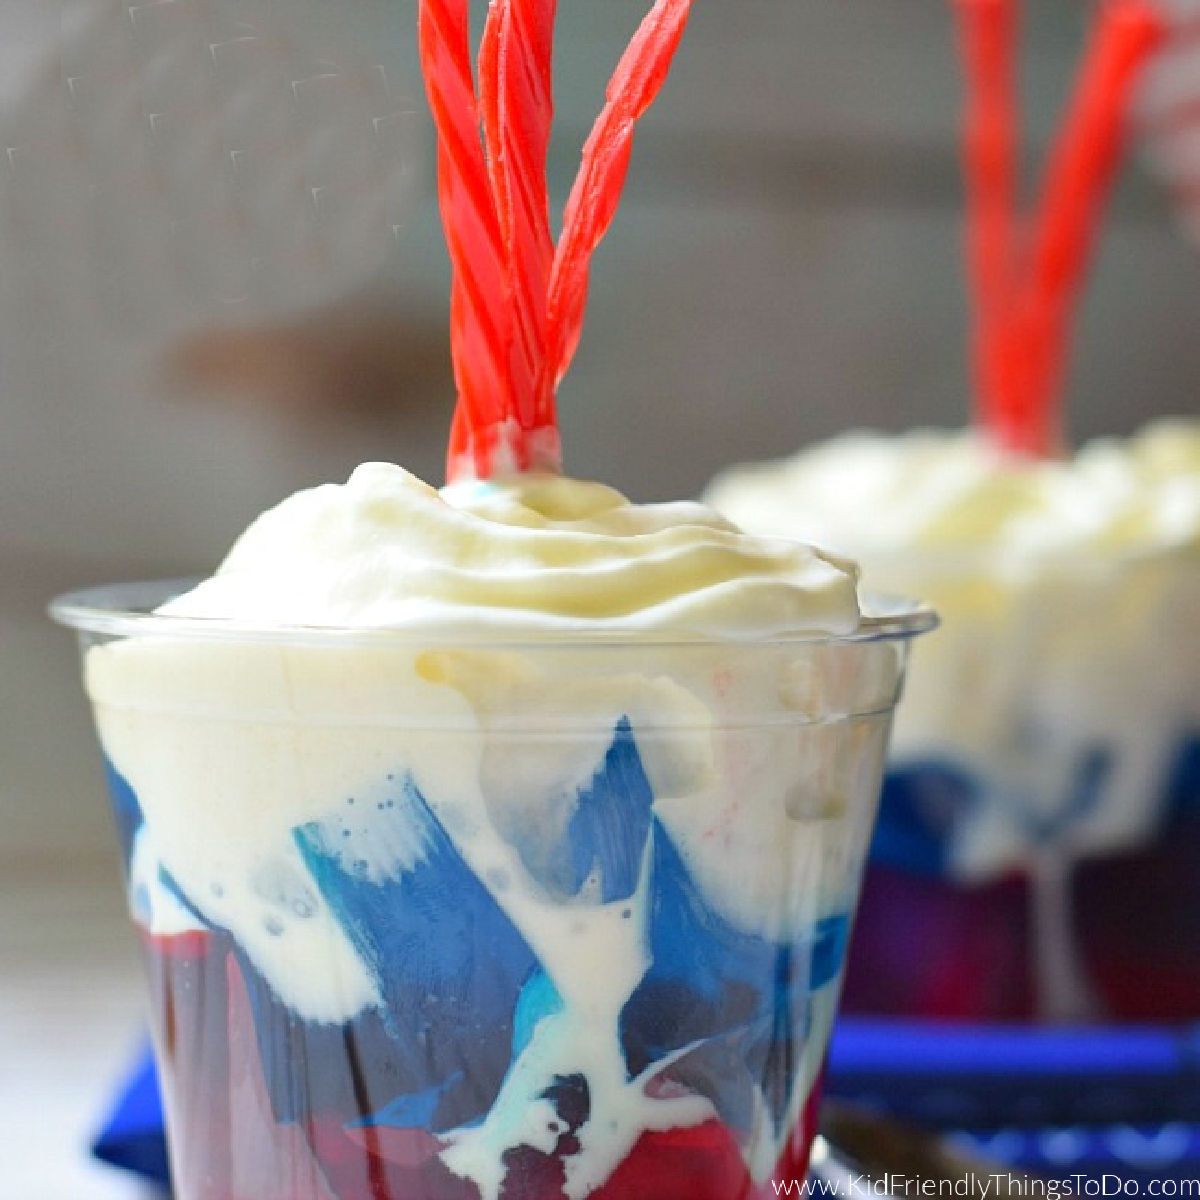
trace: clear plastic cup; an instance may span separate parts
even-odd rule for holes
[[[131,911],[145,953],[177,1200],[750,1200],[805,1172],[822,1067],[910,639],[933,626],[929,611],[899,606],[852,636],[749,643],[579,638],[511,642],[347,629],[252,629],[151,613],[177,586],[131,585],[61,598],[53,614],[79,632],[127,873]]]
[[[924,1015],[1058,1020],[1184,1018],[1200,1016],[1200,883],[1192,864],[1200,848],[1200,558],[1187,552],[1094,551],[1065,558],[982,549],[947,553],[863,554],[864,574],[874,586],[916,588],[938,609],[943,628],[915,656],[895,734],[847,1000],[861,1010]],[[912,920],[920,920],[925,957],[919,967],[912,959]]]

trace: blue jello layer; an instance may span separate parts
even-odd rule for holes
[[[950,871],[951,844],[956,832],[982,804],[1004,804],[1032,847],[1046,846],[1068,837],[1072,826],[1090,817],[1102,802],[1113,775],[1114,751],[1104,744],[1081,748],[1060,803],[1049,807],[1041,804],[1022,807],[1020,794],[1000,795],[986,780],[960,763],[930,759],[890,766],[885,776],[878,821],[870,852],[870,861],[928,875],[947,876]],[[1200,812],[1200,732],[1181,739],[1176,757],[1163,777],[1163,795],[1146,799],[1161,809],[1163,829],[1175,821]]]

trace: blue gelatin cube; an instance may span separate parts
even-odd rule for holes
[[[837,977],[844,959],[849,925],[846,915],[833,915],[819,922],[809,938],[793,942],[776,942],[736,929],[709,906],[663,827],[656,822],[648,936],[652,964],[622,1012],[621,1033],[628,1068],[633,1075],[688,1047],[692,1048],[670,1065],[669,1075],[711,1099],[724,1121],[735,1128],[749,1127],[756,1088],[777,1122],[784,1119],[807,1033],[809,995]]]
[[[327,1112],[370,1117],[381,1124],[410,1124],[438,1132],[474,1121],[490,1108],[510,1062],[514,1015],[521,991],[538,968],[531,949],[460,856],[409,777],[403,777],[386,800],[375,803],[372,823],[379,828],[379,842],[404,849],[389,870],[346,856],[335,821],[308,824],[295,832],[295,841],[321,893],[372,974],[385,1004],[340,1027],[305,1022],[280,1003],[247,961],[242,964],[248,979],[269,1088],[279,1119],[294,1120]]]

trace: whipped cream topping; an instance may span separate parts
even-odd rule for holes
[[[867,557],[911,550],[990,552],[1030,558],[1113,550],[1200,549],[1200,422],[1179,419],[1158,422],[1130,440],[1104,439],[1091,442],[1073,459],[1058,462],[1007,458],[978,432],[922,430],[895,437],[866,432],[850,433],[805,450],[790,459],[731,468],[716,477],[705,494],[706,502],[748,530],[765,535],[808,538],[844,553]]]
[[[463,629],[541,633],[604,630],[625,633],[649,631],[687,636],[764,637],[801,632],[851,633],[860,621],[854,567],[790,540],[747,536],[711,510],[694,503],[634,505],[612,488],[551,475],[516,476],[492,482],[468,481],[437,491],[398,466],[374,462],[358,468],[345,485],[326,485],[298,493],[254,521],[214,577],[161,610],[179,616],[232,619],[250,624]]]

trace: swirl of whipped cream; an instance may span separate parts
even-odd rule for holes
[[[768,637],[798,632],[847,633],[860,624],[856,568],[793,541],[748,536],[711,510],[694,503],[635,505],[610,487],[549,475],[526,475],[490,482],[471,481],[437,491],[398,466],[372,462],[358,468],[345,485],[326,485],[296,494],[257,519],[243,534],[215,576],[163,608],[165,614],[281,625],[429,628],[548,634],[596,629],[703,637]]]
[[[837,550],[869,559],[880,553],[963,550],[1032,559],[1101,551],[1195,551],[1200,549],[1200,421],[1162,420],[1129,440],[1105,439],[1091,442],[1073,459],[1053,462],[1005,458],[978,432],[921,430],[897,437],[861,432],[844,435],[780,461],[731,468],[714,479],[704,497],[714,508],[754,533],[812,539]]]

